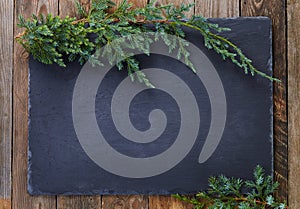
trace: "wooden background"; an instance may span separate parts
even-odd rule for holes
[[[51,13],[63,16],[67,15],[74,15],[74,4],[69,0],[0,0],[0,209],[187,209],[192,207],[166,196],[145,196],[139,195],[119,196],[29,196],[26,191],[27,185],[27,119],[28,55],[21,46],[14,41],[13,37],[21,31],[16,26],[19,14],[28,17],[32,14]],[[281,185],[277,195],[289,202],[290,208],[295,209],[300,209],[300,110],[297,105],[300,100],[300,72],[300,30],[300,0],[167,0],[161,0],[157,2],[162,4],[171,2],[175,4],[195,2],[196,8],[190,13],[202,14],[207,17],[259,16],[268,16],[272,18],[273,29],[274,72],[276,77],[281,79],[282,83],[274,85],[274,121],[275,167],[274,177]],[[143,6],[148,0],[134,0],[135,6]],[[81,0],[85,7],[89,7],[90,0]]]

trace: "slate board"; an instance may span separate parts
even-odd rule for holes
[[[259,76],[245,76],[243,71],[228,61],[224,62],[214,51],[206,49],[203,45],[203,39],[196,31],[188,30],[186,38],[203,52],[202,58],[209,60],[216,71],[215,75],[220,79],[220,84],[215,84],[196,75],[181,62],[169,56],[154,53],[149,57],[137,54],[142,69],[164,69],[166,75],[173,74],[185,82],[193,96],[198,112],[187,111],[188,116],[180,114],[191,101],[181,96],[184,104],[180,104],[167,92],[160,89],[146,89],[138,83],[133,83],[130,88],[138,88],[142,89],[130,102],[128,113],[134,129],[142,132],[152,128],[148,118],[151,110],[158,109],[165,113],[157,112],[153,115],[154,124],[160,124],[156,129],[166,126],[155,140],[141,142],[142,139],[137,137],[136,142],[119,133],[111,114],[113,94],[117,87],[127,76],[126,71],[119,71],[113,68],[106,74],[100,69],[96,72],[103,74],[94,102],[86,102],[74,97],[82,67],[76,62],[68,64],[66,70],[55,65],[46,66],[30,58],[29,69],[29,137],[28,192],[33,195],[84,194],[152,194],[193,193],[207,188],[207,180],[209,176],[222,174],[230,176],[249,179],[256,165],[264,166],[268,175],[272,173],[273,150],[272,145],[273,136],[272,97],[272,82]],[[268,74],[272,74],[271,35],[271,22],[267,17],[252,18],[211,19],[222,27],[230,27],[233,31],[222,33],[236,44],[252,59],[255,66]],[[76,129],[76,125],[81,125],[85,131],[92,130],[92,125],[86,123],[87,119],[82,115],[88,103],[94,107],[97,127],[105,141],[84,144],[92,134]],[[212,92],[217,92],[218,85],[222,86],[226,100],[213,99]],[[129,95],[120,88],[121,96],[115,98],[115,106],[127,106],[121,101]],[[170,89],[185,95],[178,82],[169,83],[165,80]],[[210,133],[213,120],[220,127],[224,119],[224,131],[219,127],[220,132]],[[186,131],[179,144],[176,139],[184,128],[198,127],[197,130]],[[83,110],[76,119],[74,115],[75,100],[80,103],[77,111]],[[219,133],[220,140],[213,149],[213,143],[205,142],[210,135],[211,141],[217,138]],[[99,149],[101,153],[93,159],[94,153],[88,153],[86,149]],[[113,110],[122,119],[125,110]],[[219,107],[225,116],[216,114],[215,107]],[[94,81],[85,83],[87,90]],[[172,149],[173,155],[163,155]],[[186,148],[184,139],[189,144],[190,148]],[[166,124],[157,119],[167,119]],[[188,124],[184,127],[182,120],[186,120]],[[154,77],[153,83],[162,78]],[[202,162],[198,157],[203,151]],[[168,158],[177,158],[174,153],[178,153],[178,160]],[[83,89],[88,95],[90,91]],[[189,116],[191,120],[183,119]],[[102,143],[103,147],[96,147]],[[197,58],[198,54],[192,54]]]

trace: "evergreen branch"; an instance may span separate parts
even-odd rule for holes
[[[188,197],[178,194],[172,195],[176,198],[182,201],[187,202],[195,206],[196,209],[216,209],[227,208],[250,209],[267,209],[288,209],[288,206],[284,203],[275,200],[273,195],[275,191],[278,186],[278,183],[273,183],[271,176],[265,176],[263,168],[261,166],[257,166],[254,171],[254,180],[250,181],[243,181],[239,179],[229,178],[224,176],[214,177],[209,177],[209,188],[207,192],[201,192],[197,194],[193,197]],[[247,193],[245,195],[245,191],[252,191]]]
[[[113,13],[108,13],[109,9],[115,5],[109,0],[93,0],[90,10],[86,12],[81,5],[77,3],[78,10],[82,17],[78,19],[67,17],[66,18],[54,17],[50,15],[37,17],[33,15],[32,19],[25,21],[21,15],[18,26],[26,30],[16,36],[16,40],[39,61],[46,64],[58,63],[61,66],[65,66],[64,54],[68,56],[68,61],[72,61],[79,56],[79,60],[81,64],[91,58],[95,61],[98,58],[92,54],[94,50],[123,37],[132,34],[138,35],[144,32],[154,32],[164,34],[170,34],[183,39],[185,35],[181,27],[187,27],[199,31],[204,38],[205,45],[208,49],[212,49],[219,54],[224,60],[229,59],[235,64],[244,70],[246,74],[249,72],[253,75],[257,74],[272,81],[280,81],[253,67],[251,60],[243,53],[241,49],[229,40],[217,33],[227,30],[215,24],[210,23],[204,18],[200,16],[194,16],[189,20],[184,21],[185,16],[185,12],[189,11],[194,5],[182,5],[178,8],[172,5],[155,6],[155,1],[152,1],[143,8],[132,8],[132,5],[125,0],[123,0]],[[177,43],[170,40],[166,37],[162,36],[166,45],[169,45],[170,52],[174,50],[178,47],[178,57],[183,57],[185,64],[195,72],[193,64],[189,59],[189,53],[187,49],[188,44],[181,42],[179,38]],[[113,54],[105,53],[105,56],[111,60],[116,60],[117,57],[128,57],[128,53],[124,50],[128,47],[125,43],[118,46],[106,46]],[[139,80],[152,87],[152,85],[143,73],[139,72],[139,66],[137,62],[133,63],[134,57],[129,61],[133,64],[127,65],[128,74],[132,77],[134,71]],[[134,45],[133,49],[137,49],[143,53],[149,54],[150,41],[148,36],[144,41],[130,40],[139,44]],[[93,32],[97,37],[95,41],[91,41],[86,37]],[[148,27],[144,25],[154,25],[155,29]],[[124,65],[118,64],[119,69],[123,69]]]
[[[187,22],[178,22],[174,23],[174,22],[170,24],[178,24],[197,30],[207,39],[207,37],[212,37],[216,40],[219,40],[224,43],[231,47],[235,52],[236,53],[235,56],[226,56],[226,54],[223,54],[227,57],[232,59],[233,63],[234,63],[245,70],[245,74],[246,72],[247,74],[248,68],[251,72],[253,76],[255,73],[260,75],[272,81],[281,82],[279,79],[273,77],[268,75],[257,69],[252,65],[252,61],[246,57],[244,53],[240,50],[238,46],[237,46],[233,43],[224,37],[221,36],[213,33],[209,31],[208,32],[199,27]],[[246,64],[244,67],[243,63],[238,62],[235,58],[236,54],[241,60],[245,60],[245,64]],[[213,48],[215,49],[218,47],[214,45]]]

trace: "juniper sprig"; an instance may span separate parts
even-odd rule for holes
[[[71,62],[78,58],[81,65],[89,60],[94,64],[102,65],[97,58],[100,56],[104,56],[112,63],[118,62],[117,66],[120,70],[126,68],[132,80],[136,78],[147,85],[153,87],[151,83],[139,68],[139,63],[130,53],[126,48],[138,50],[148,55],[150,54],[150,47],[154,40],[150,36],[144,35],[145,32],[154,33],[156,37],[161,38],[171,51],[177,50],[178,57],[195,72],[196,70],[189,58],[190,55],[187,49],[188,43],[184,41],[185,34],[182,28],[187,27],[197,30],[204,38],[205,46],[209,49],[216,51],[224,60],[228,59],[238,66],[243,69],[245,73],[249,72],[253,75],[257,74],[273,81],[278,81],[278,79],[274,78],[255,68],[252,63],[251,59],[245,56],[241,49],[219,33],[230,29],[220,27],[216,24],[211,23],[205,18],[201,16],[192,16],[189,20],[184,14],[195,5],[191,4],[176,7],[172,4],[156,6],[155,1],[151,1],[143,8],[133,8],[133,5],[125,0],[111,13],[111,8],[116,5],[109,0],[93,0],[89,11],[85,11],[81,5],[77,3],[78,14],[82,17],[79,19],[69,17],[61,18],[57,16],[54,17],[50,14],[45,17],[33,15],[31,19],[25,20],[21,15],[18,26],[25,29],[23,33],[19,34],[16,39],[26,50],[32,54],[34,58],[43,63],[48,64],[56,63],[61,66],[65,67],[67,61]],[[170,40],[166,34],[170,34],[179,37],[175,40]],[[136,36],[130,40],[123,37],[133,34]],[[89,37],[89,34],[95,34],[96,38],[92,41]],[[63,59],[66,55],[67,60]],[[102,51],[99,50],[104,46]]]
[[[278,202],[274,196],[274,192],[275,192],[278,186],[277,182],[273,183],[272,176],[265,176],[264,170],[261,166],[257,166],[254,171],[254,180],[249,180],[245,181],[241,179],[231,178],[221,175],[218,177],[209,177],[209,189],[205,192],[200,192],[193,197],[189,197],[178,194],[174,195],[174,197],[185,202],[191,203],[197,209],[221,209],[225,208],[252,209],[288,209],[286,203]]]

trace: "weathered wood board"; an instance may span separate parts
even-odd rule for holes
[[[96,209],[100,209],[101,207],[101,196],[97,196],[96,195],[92,196],[57,196],[57,209],[77,209],[85,208]],[[67,16],[80,18],[78,14],[77,13],[76,3],[75,1],[71,0],[60,0],[59,3],[59,17],[63,17]],[[88,12],[91,5],[92,0],[80,0],[76,2],[79,2],[82,5],[86,12]]]
[[[219,1],[211,0],[200,0],[192,1],[194,0],[189,0],[188,4],[189,3],[195,3],[195,6],[194,11],[190,12],[189,16],[190,15],[201,15],[208,18],[232,17],[235,16],[235,17],[239,16],[240,2],[239,0],[232,0],[228,2],[227,0],[217,0]],[[148,201],[153,204],[151,205],[150,203],[150,208],[156,208],[154,209],[165,208],[192,208],[192,206],[181,202],[180,201],[176,201],[176,202],[170,197],[150,196]],[[182,1],[178,0],[171,1],[176,5],[180,5]],[[160,1],[157,2],[165,2],[162,0]],[[170,203],[172,203],[172,206],[170,206]]]
[[[219,1],[213,0],[196,0],[195,3],[196,4],[195,11],[196,14],[200,14],[206,17],[210,18],[215,17],[213,18],[222,17],[235,17],[240,16],[239,13],[240,1],[238,0],[217,0]]]
[[[28,54],[22,46],[15,42],[14,45],[14,55],[13,78],[13,127],[12,131],[13,137],[13,148],[12,152],[13,156],[12,161],[12,206],[13,209],[36,209],[40,208],[47,209],[54,209],[56,206],[56,198],[47,196],[39,197],[32,197],[27,192],[27,160],[28,152],[27,154],[28,138]],[[14,35],[19,33],[22,31],[17,26],[19,15],[23,15],[24,18],[29,18],[32,13],[37,14],[45,14],[50,13],[57,14],[58,2],[55,0],[31,0],[33,1],[16,0],[14,10]]]
[[[11,159],[12,137],[11,128],[12,130],[12,77],[13,59],[12,61],[13,53],[13,25],[10,23],[13,22],[13,2],[8,0],[0,1],[0,17],[1,21],[0,24],[0,209],[9,209],[11,206]]]
[[[131,196],[124,195],[126,196],[118,195],[119,196],[113,195],[106,195],[102,196],[102,209],[122,208],[142,209],[144,209],[148,208],[148,197],[145,195],[129,195]],[[132,3],[134,8],[135,7],[144,7],[149,2],[146,0],[129,0],[128,2]],[[114,1],[117,7],[120,4],[121,0],[117,0],[115,1]],[[114,8],[110,11],[112,11],[116,8]]]
[[[15,56],[9,56],[10,50],[6,48],[13,40],[13,36],[21,31],[8,20],[14,15],[14,24],[18,23],[18,15],[22,14],[28,17],[32,14],[47,13],[59,14],[63,16],[67,14],[73,15],[75,10],[73,0],[61,0],[57,1],[45,0],[23,1],[24,0],[10,1],[5,0],[0,3],[1,7],[2,24],[0,38],[2,42],[3,59],[0,60],[1,82],[1,92],[4,96],[0,103],[6,107],[2,111],[5,117],[0,117],[5,131],[0,130],[0,134],[5,135],[5,146],[0,148],[4,160],[0,164],[5,164],[5,171],[1,174],[5,183],[0,186],[4,202],[0,202],[0,208],[8,209],[15,208],[56,208],[71,209],[84,207],[93,208],[132,208],[136,209],[145,208],[190,208],[171,198],[163,196],[149,196],[149,204],[129,204],[133,202],[138,203],[134,198],[141,199],[138,195],[128,198],[121,196],[93,196],[93,201],[86,196],[80,197],[71,197],[59,196],[56,203],[55,197],[29,197],[26,192],[26,173],[27,117],[27,78],[28,54],[16,43],[13,51]],[[299,152],[297,128],[298,114],[297,104],[298,92],[298,64],[299,57],[297,47],[297,26],[299,22],[298,11],[299,1],[289,0],[260,1],[254,0],[196,0],[196,14],[203,14],[208,17],[249,16],[258,16],[265,15],[271,17],[273,24],[273,56],[274,60],[273,64],[275,76],[281,79],[283,83],[274,85],[274,96],[275,101],[274,110],[275,128],[274,132],[275,180],[280,181],[279,195],[283,200],[289,196],[290,208],[299,208],[298,182],[300,178],[298,170],[299,164],[297,156]],[[289,121],[289,133],[291,133],[289,145],[290,157],[288,162],[287,127]],[[13,138],[13,153],[9,151],[9,133]],[[161,3],[173,3],[178,5],[183,1],[175,0],[162,0]],[[287,119],[287,84],[289,87],[289,116]],[[12,181],[10,185],[9,165],[12,161]],[[91,0],[79,0],[88,8]],[[10,120],[8,102],[14,102],[10,108],[13,114]],[[288,35],[289,57],[287,60],[287,37]],[[9,92],[11,87],[13,91],[12,99]],[[11,35],[11,27],[14,27],[14,35]],[[287,83],[287,69],[289,73],[289,79]],[[9,84],[9,78],[13,79],[13,83]],[[289,167],[289,183],[287,178],[288,174],[288,163]],[[142,200],[147,203],[147,195]],[[185,0],[191,4],[194,0]],[[14,67],[9,67],[10,63],[14,63]],[[140,5],[142,1],[133,2]],[[13,72],[11,78],[9,72]],[[9,124],[13,117],[13,123]],[[102,206],[98,202],[102,200]],[[14,129],[8,130],[10,126]],[[12,153],[13,159],[9,154]],[[289,26],[287,31],[287,23]]]
[[[274,83],[274,159],[274,180],[279,182],[280,188],[277,195],[283,200],[287,199],[288,191],[288,158],[287,113],[287,64],[286,66],[287,58],[286,43],[286,32],[286,15],[285,6],[286,2],[283,0],[277,0],[271,1],[263,0],[259,1],[253,0],[241,0],[241,16],[267,16],[272,19],[273,31],[272,35],[273,37],[273,54],[274,60],[273,65],[274,77],[280,79],[282,83]]]
[[[300,32],[299,28],[300,26],[300,0],[294,1],[289,0],[288,3],[287,13],[288,17],[288,67],[289,65],[288,74],[288,98],[289,110],[288,108],[289,116],[288,120],[289,128],[288,126],[289,139],[288,143],[289,177],[288,188],[289,200],[289,205],[291,209],[300,207],[300,165],[300,159],[299,155],[300,151],[299,131],[300,126],[299,119],[299,113],[300,88],[299,84],[300,76],[299,78],[300,58],[300,38],[299,40]]]

